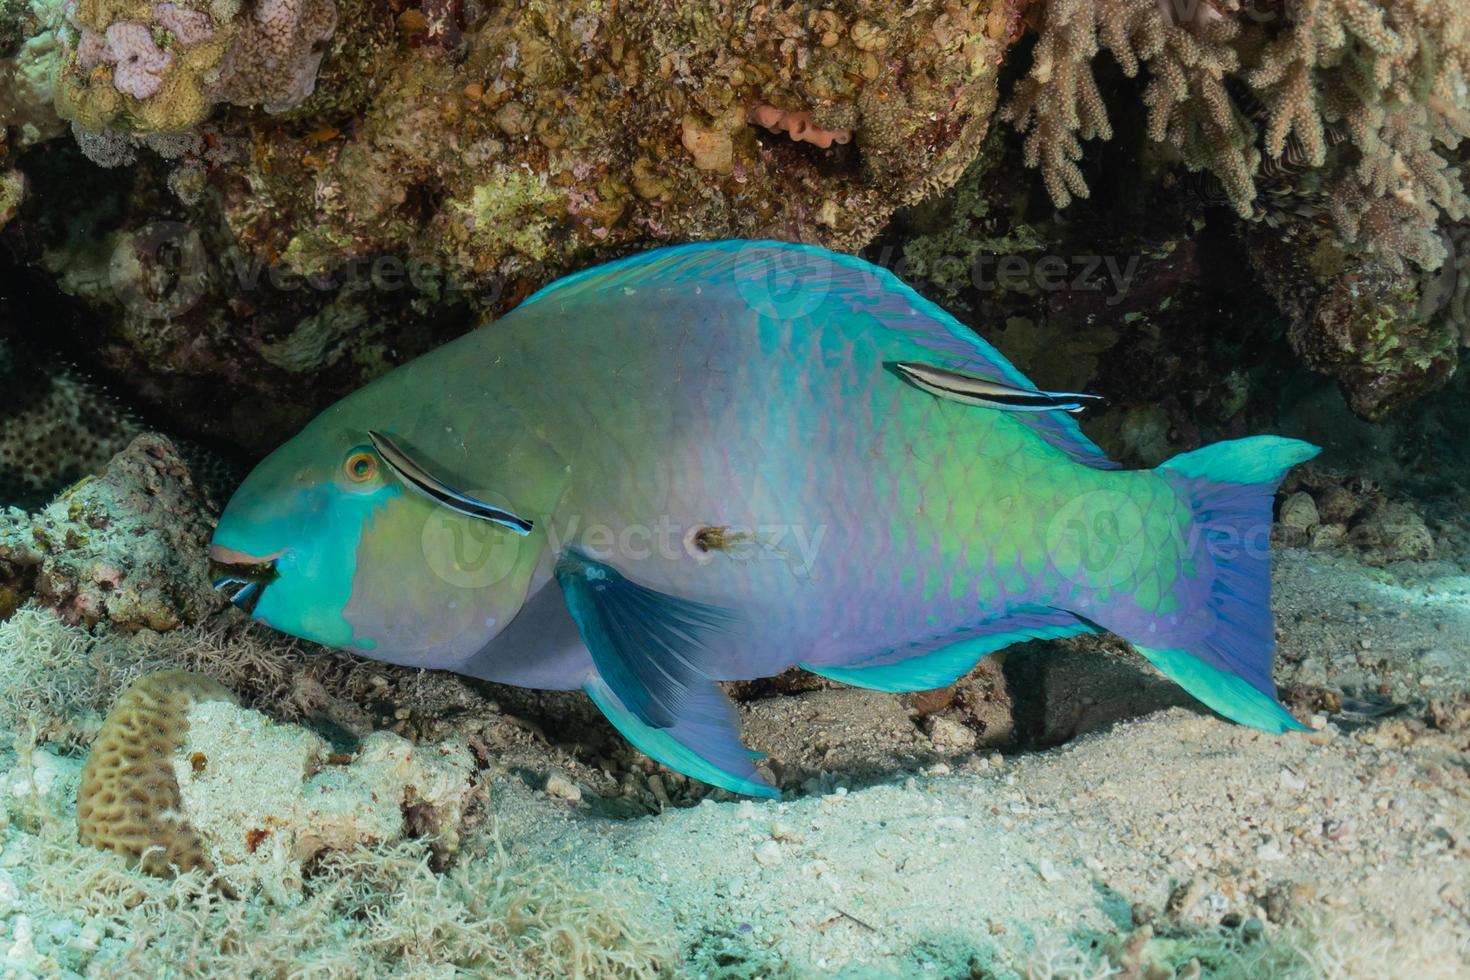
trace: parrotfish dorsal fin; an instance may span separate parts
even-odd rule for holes
[[[525,303],[560,303],[570,316],[576,307],[615,296],[677,292],[686,296],[691,288],[713,298],[725,290],[760,316],[823,325],[837,324],[854,331],[886,329],[900,333],[915,349],[901,359],[922,361],[1023,390],[1035,391],[1037,387],[986,340],[883,268],[856,257],[794,242],[729,240],[656,249],[567,276],[534,293]],[[1017,412],[1015,418],[1075,461],[1101,470],[1118,468],[1065,411]]]
[[[1023,388],[963,373],[914,362],[899,362],[894,365],[896,371],[916,386],[938,397],[980,407],[1011,411],[1033,412],[1062,411],[1072,413],[1080,412],[1089,405],[1101,401],[1101,396],[1080,393],[1052,392]]]

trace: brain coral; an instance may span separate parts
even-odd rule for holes
[[[180,791],[172,766],[172,756],[186,738],[188,708],[203,701],[234,700],[228,691],[212,679],[182,671],[162,671],[140,678],[119,698],[105,720],[84,767],[78,794],[77,817],[80,842],[122,853],[148,873],[167,874],[173,868],[186,871],[207,863],[202,840],[180,814]]]

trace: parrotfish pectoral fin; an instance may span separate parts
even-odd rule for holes
[[[740,741],[735,709],[711,677],[709,639],[732,628],[737,618],[727,610],[653,591],[628,579],[611,567],[571,549],[559,559],[555,572],[572,616],[597,668],[584,687],[597,705],[632,744],[656,760],[690,776],[734,792],[771,797],[779,795],[754,768],[753,755]]]
[[[434,475],[390,437],[377,431],[370,431],[369,436],[377,453],[406,484],[437,503],[466,516],[501,525],[523,536],[529,534],[533,526],[533,522],[456,489]]]
[[[917,387],[938,397],[966,404],[1000,410],[1030,412],[1062,411],[1075,414],[1092,404],[1102,402],[1101,396],[1079,393],[1041,391],[915,362],[900,362],[893,365],[898,373]]]
[[[1040,639],[1056,639],[1096,631],[1095,627],[1062,610],[1038,608],[1017,611],[1003,618],[976,626],[957,636],[943,637],[893,648],[855,663],[836,666],[798,665],[809,672],[856,687],[893,693],[929,690],[948,686],[970,671],[983,656],[1019,642]]]
[[[735,793],[777,799],[780,794],[755,768],[752,760],[760,755],[746,749],[739,740],[735,710],[723,693],[711,682],[692,690],[675,725],[661,728],[649,725],[628,708],[600,676],[594,675],[584,687],[596,705],[631,744],[658,762],[694,778]]]
[[[554,570],[570,612],[601,676],[623,704],[645,723],[659,729],[675,725],[695,688],[709,683],[717,672],[709,668],[713,653],[707,641],[732,629],[737,619],[725,609],[656,592],[631,581],[610,566],[570,549],[560,558]]]

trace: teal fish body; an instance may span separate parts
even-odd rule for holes
[[[984,656],[1017,640],[1109,629],[1132,641],[1155,665],[1223,715],[1273,731],[1296,725],[1273,696],[1268,547],[1271,493],[1286,469],[1316,453],[1303,442],[1268,436],[1210,446],[1148,471],[1121,471],[1083,435],[1072,416],[1088,396],[1041,392],[979,337],[882,269],[816,248],[769,242],[723,242],[661,249],[558,280],[505,317],[395,370],[333,406],[257,467],[227,506],[214,539],[215,560],[237,569],[270,566],[271,582],[253,589],[254,615],[276,629],[375,658],[534,687],[584,689],[638,748],[691,775],[739,792],[771,795],[739,739],[735,715],[715,681],[771,676],[793,665],[860,686],[898,692],[946,685]]]

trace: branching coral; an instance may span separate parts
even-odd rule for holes
[[[1387,3],[1374,0],[1303,0],[1273,8],[1285,16],[1247,18],[1236,0],[1205,0],[1185,8],[1142,0],[1046,0],[1032,65],[1001,113],[1026,134],[1026,161],[1040,168],[1058,206],[1088,192],[1078,165],[1082,139],[1110,139],[1111,129],[1091,64],[1106,49],[1130,78],[1144,68],[1150,76],[1143,93],[1151,138],[1174,146],[1189,169],[1208,169],[1219,179],[1238,214],[1252,218],[1262,160],[1330,170],[1325,192],[1338,232],[1396,272],[1405,258],[1431,270],[1446,258],[1435,228],[1442,219],[1460,220],[1470,205],[1453,153],[1470,130],[1467,94],[1470,60],[1470,6],[1451,0]],[[1332,148],[1344,139],[1352,145],[1353,155],[1334,162]]]
[[[1026,163],[1041,169],[1051,196],[1059,207],[1089,193],[1077,163],[1082,157],[1081,140],[1112,138],[1112,127],[1090,63],[1105,48],[1131,78],[1146,65],[1151,76],[1144,93],[1152,139],[1172,142],[1192,169],[1208,168],[1220,175],[1236,201],[1249,201],[1256,193],[1251,175],[1257,165],[1251,131],[1227,91],[1224,79],[1239,67],[1234,47],[1240,25],[1206,2],[1196,6],[1193,17],[1183,21],[1164,15],[1154,0],[1049,0],[1030,69],[1000,113],[1026,135]]]
[[[1265,135],[1267,152],[1279,159],[1294,139],[1312,166],[1329,162],[1325,126],[1342,125],[1356,151],[1356,162],[1333,179],[1328,190],[1332,217],[1347,241],[1358,243],[1394,271],[1401,270],[1404,257],[1427,269],[1437,268],[1447,257],[1436,229],[1441,219],[1462,220],[1470,213],[1470,198],[1452,157],[1461,140],[1470,134],[1470,111],[1466,110],[1470,67],[1470,8],[1453,0],[1376,3],[1369,0],[1304,0],[1289,7],[1290,20],[1265,46],[1247,80],[1268,107]]]

